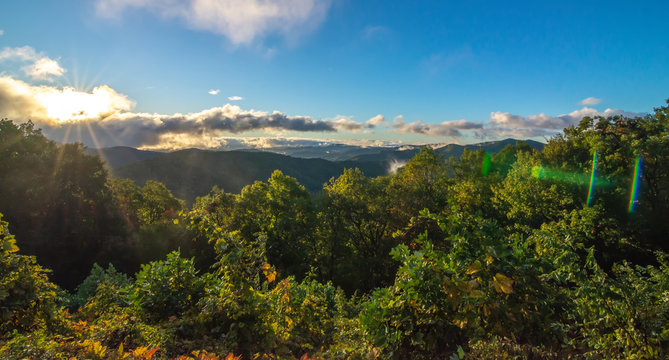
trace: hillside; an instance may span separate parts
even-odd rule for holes
[[[191,149],[174,152],[112,169],[112,173],[116,176],[131,179],[141,185],[147,180],[156,180],[162,182],[178,197],[190,203],[194,201],[195,197],[207,194],[214,185],[228,192],[237,193],[245,186],[257,181],[264,181],[277,169],[289,176],[294,177],[310,192],[318,192],[330,178],[338,176],[347,168],[360,168],[367,176],[374,177],[385,174],[388,168],[385,162],[367,162],[347,161],[335,162],[322,159],[305,159],[264,152],[232,151],[219,152],[196,150]]]
[[[115,176],[131,179],[141,186],[146,180],[154,180],[162,182],[177,196],[191,203],[199,196],[207,194],[214,185],[229,192],[237,193],[245,186],[257,181],[266,180],[275,169],[281,170],[284,174],[294,177],[312,193],[320,191],[324,183],[339,175],[347,168],[360,168],[369,178],[385,174],[389,171],[391,164],[401,164],[409,160],[419,152],[421,146],[385,147],[359,147],[337,144],[320,146],[270,148],[265,151],[252,150],[214,151],[190,149],[167,153],[140,150],[126,147],[116,147],[97,150],[89,149],[88,153],[99,154],[106,162],[108,167]],[[459,158],[465,149],[474,150],[483,149],[490,153],[496,153],[508,145],[515,145],[516,139],[505,140],[466,145],[450,144],[446,145],[436,144],[432,145],[436,153],[447,159],[452,156]],[[544,144],[533,141],[526,141],[532,148],[541,149]]]
[[[125,146],[114,147],[99,149],[86,149],[86,153],[90,155],[97,155],[106,162],[108,168],[113,169],[129,164],[158,157],[164,155],[165,153],[153,151],[141,150]]]

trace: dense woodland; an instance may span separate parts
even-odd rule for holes
[[[370,178],[359,169],[348,169],[312,194],[294,178],[275,171],[267,181],[251,183],[236,194],[215,188],[188,207],[160,182],[150,181],[138,185],[129,180],[111,177],[98,156],[87,155],[82,144],[58,144],[45,138],[32,123],[17,124],[9,120],[0,121],[0,339],[0,359],[158,359],[169,358],[192,359],[375,359],[657,359],[669,357],[669,109],[663,106],[644,117],[586,118],[550,140],[541,152],[521,142],[493,154],[466,150],[461,157],[445,159],[427,146],[395,173]]]

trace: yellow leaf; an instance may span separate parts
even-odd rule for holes
[[[148,348],[144,347],[145,346],[140,346],[132,351],[132,356],[136,358],[138,358],[148,351]]]
[[[495,288],[498,292],[502,292],[506,294],[510,294],[513,293],[513,288],[514,280],[498,272],[493,278],[493,284]]]
[[[467,320],[466,319],[460,320],[456,320],[458,319],[454,320],[454,324],[460,328],[462,329],[466,326],[467,322]]]
[[[467,267],[466,275],[470,275],[474,274],[482,269],[482,266],[479,260],[476,260],[476,261]]]
[[[494,258],[488,254],[486,254],[486,262],[488,265],[492,263],[494,260]]]

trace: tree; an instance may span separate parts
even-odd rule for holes
[[[127,235],[127,229],[113,201],[111,192],[106,185],[108,174],[98,156],[85,155],[82,144],[69,144],[59,145],[47,139],[30,122],[18,125],[8,120],[0,120],[0,211],[4,212],[10,222],[11,230],[19,239],[22,253],[35,255],[40,263],[52,269],[55,282],[72,289],[83,279],[103,248],[112,249],[122,245]]]
[[[394,222],[402,226],[407,223],[410,218],[417,215],[420,210],[427,209],[433,212],[438,212],[446,205],[448,178],[444,158],[429,147],[422,147],[419,152],[403,167],[399,169],[395,175],[391,177],[388,189],[388,194],[393,201],[393,207],[390,212]]]
[[[669,108],[665,106],[654,109],[654,114],[641,117],[630,118],[623,116],[585,118],[576,126],[570,126],[564,130],[564,134],[551,139],[542,153],[541,160],[544,164],[562,171],[589,174],[591,170],[593,153],[597,151],[599,159],[596,172],[597,178],[603,180],[607,185],[594,187],[594,201],[602,204],[608,216],[613,217],[627,228],[630,235],[642,246],[657,249],[669,250],[666,240],[669,236],[669,224],[666,220],[669,216],[669,170],[666,165],[669,161]],[[637,197],[636,211],[630,215],[630,199],[637,157],[641,159],[640,180]]]
[[[365,177],[359,169],[347,169],[337,178],[332,178],[329,183],[324,185],[320,206],[318,234],[319,240],[317,249],[319,269],[326,280],[330,280],[351,294],[354,290],[366,291],[388,284],[394,272],[395,265],[389,255],[390,250],[398,243],[392,236],[394,228],[390,216],[390,200],[386,194],[387,178],[372,179]]]

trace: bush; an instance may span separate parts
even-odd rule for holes
[[[306,279],[299,284],[291,277],[278,283],[276,287],[267,294],[267,300],[270,310],[268,316],[264,318],[265,326],[272,331],[274,349],[277,354],[290,354],[297,357],[305,353],[313,354],[322,351],[332,345],[338,331],[338,319],[344,316],[346,300],[342,290],[336,288],[330,283],[322,284],[314,280]]]
[[[107,270],[104,269],[96,263],[94,264],[90,274],[77,288],[76,292],[70,296],[69,305],[74,308],[78,308],[87,303],[98,291],[99,287],[105,287],[118,291],[131,285],[131,282],[126,275],[117,271],[112,264],[109,264]],[[109,293],[111,291],[105,291],[105,293]]]
[[[37,265],[34,256],[17,255],[18,249],[14,236],[8,233],[8,223],[2,220],[2,214],[0,214],[0,339],[13,330],[25,331],[40,328],[49,327],[55,324],[58,309],[59,293],[58,287],[47,279],[47,271]]]
[[[180,315],[195,305],[204,294],[205,284],[204,279],[198,276],[193,260],[180,258],[180,252],[176,251],[167,255],[166,260],[152,262],[146,265],[142,265],[142,269],[137,273],[135,283],[130,292],[130,299],[132,304],[142,316],[151,321],[163,320],[174,315]]]

